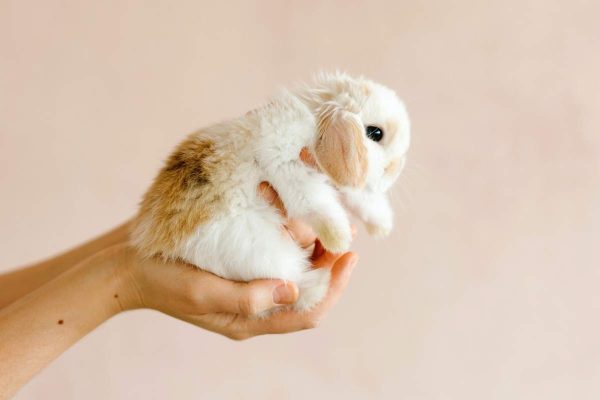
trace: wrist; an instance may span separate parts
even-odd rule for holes
[[[92,259],[97,258],[97,262],[99,267],[105,270],[109,277],[107,292],[111,316],[119,313],[125,311],[144,307],[143,299],[138,281],[136,269],[136,254],[134,249],[126,243],[121,243],[109,247],[96,254]]]

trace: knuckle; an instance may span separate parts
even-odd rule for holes
[[[248,293],[240,298],[238,306],[241,314],[246,315],[253,315],[259,312],[258,302],[258,298],[257,294],[253,291],[249,289]]]
[[[185,281],[184,285],[182,289],[182,292],[186,301],[191,302],[189,303],[196,304],[198,301],[200,296],[200,292],[194,282],[190,280],[191,281]]]

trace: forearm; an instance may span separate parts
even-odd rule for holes
[[[112,255],[110,250],[92,257],[79,264],[50,282],[25,296],[0,311],[0,398],[11,395],[34,375],[73,344],[107,319],[122,310],[122,303],[128,301],[128,294],[124,291],[126,274],[122,274],[120,258]]]
[[[129,223],[124,223],[118,227],[100,236],[66,252],[47,260],[0,275],[0,309],[10,304],[21,297],[33,291],[97,252],[118,243],[126,241],[128,236]]]

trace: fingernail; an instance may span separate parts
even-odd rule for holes
[[[292,304],[295,300],[295,291],[293,286],[283,283],[276,287],[273,291],[273,302],[276,304]]]

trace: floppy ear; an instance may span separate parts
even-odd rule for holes
[[[363,142],[364,129],[358,117],[354,114],[345,110],[336,103],[328,102],[321,106],[317,113],[318,124],[317,129],[317,136],[315,146],[315,155],[319,167],[328,174],[335,183],[340,186],[347,186],[361,188],[365,185],[368,163],[367,150]]]

